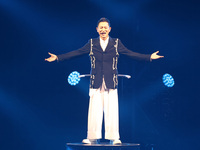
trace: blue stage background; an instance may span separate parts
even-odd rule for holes
[[[200,22],[199,16],[200,12],[200,2],[193,0],[170,0],[166,1],[154,0],[77,0],[70,1],[65,0],[0,0],[0,35],[1,39],[0,50],[0,123],[0,150],[65,150],[65,143],[74,142],[80,142],[86,137],[87,127],[87,115],[89,100],[89,78],[83,78],[77,86],[70,86],[67,82],[67,76],[73,71],[78,71],[82,74],[88,74],[90,70],[90,64],[88,55],[68,61],[48,63],[43,60],[49,56],[48,52],[60,54],[75,50],[83,46],[89,39],[98,37],[96,30],[96,22],[102,17],[107,17],[111,22],[112,31],[109,36],[120,38],[124,45],[131,50],[142,53],[149,54],[159,50],[164,59],[156,60],[150,63],[134,61],[124,56],[120,56],[119,65],[119,73],[132,75],[132,79],[119,78],[120,130],[122,143],[142,143],[142,149],[150,149],[152,143],[155,150],[183,150],[197,148],[200,137],[199,86]],[[175,86],[171,88],[164,87],[161,76],[166,73],[171,74],[175,80]]]

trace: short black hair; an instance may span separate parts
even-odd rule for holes
[[[110,22],[107,18],[103,17],[99,19],[97,23],[97,28],[100,22],[107,22],[109,25],[110,27]]]

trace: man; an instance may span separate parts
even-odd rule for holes
[[[51,62],[56,60],[60,61],[72,58],[81,55],[85,54],[89,54],[91,61],[90,91],[89,96],[90,94],[90,101],[88,115],[88,125],[87,138],[82,141],[84,143],[97,143],[98,139],[102,139],[101,134],[103,115],[104,111],[105,127],[105,139],[110,140],[112,144],[121,144],[119,133],[118,106],[118,96],[117,92],[118,80],[117,64],[118,62],[119,54],[123,54],[135,59],[150,61],[153,59],[158,59],[164,57],[157,55],[159,51],[155,52],[150,55],[140,54],[129,50],[123,45],[119,39],[115,38],[111,38],[109,35],[110,31],[111,31],[110,22],[107,18],[102,18],[98,21],[96,29],[100,37],[95,39],[90,39],[88,43],[80,49],[63,54],[57,56],[54,54],[49,53],[50,57],[44,60]]]

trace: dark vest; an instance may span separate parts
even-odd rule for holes
[[[102,84],[103,78],[104,76],[105,83],[107,88],[112,89],[113,89],[117,88],[118,82],[117,69],[117,65],[119,56],[118,49],[118,39],[110,39],[106,48],[104,52],[100,45],[99,39],[91,39],[90,42],[91,46],[89,55],[91,60],[91,71],[90,84],[90,88],[99,88]]]

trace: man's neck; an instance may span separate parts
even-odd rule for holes
[[[105,41],[110,37],[103,38],[100,37],[101,40]]]

